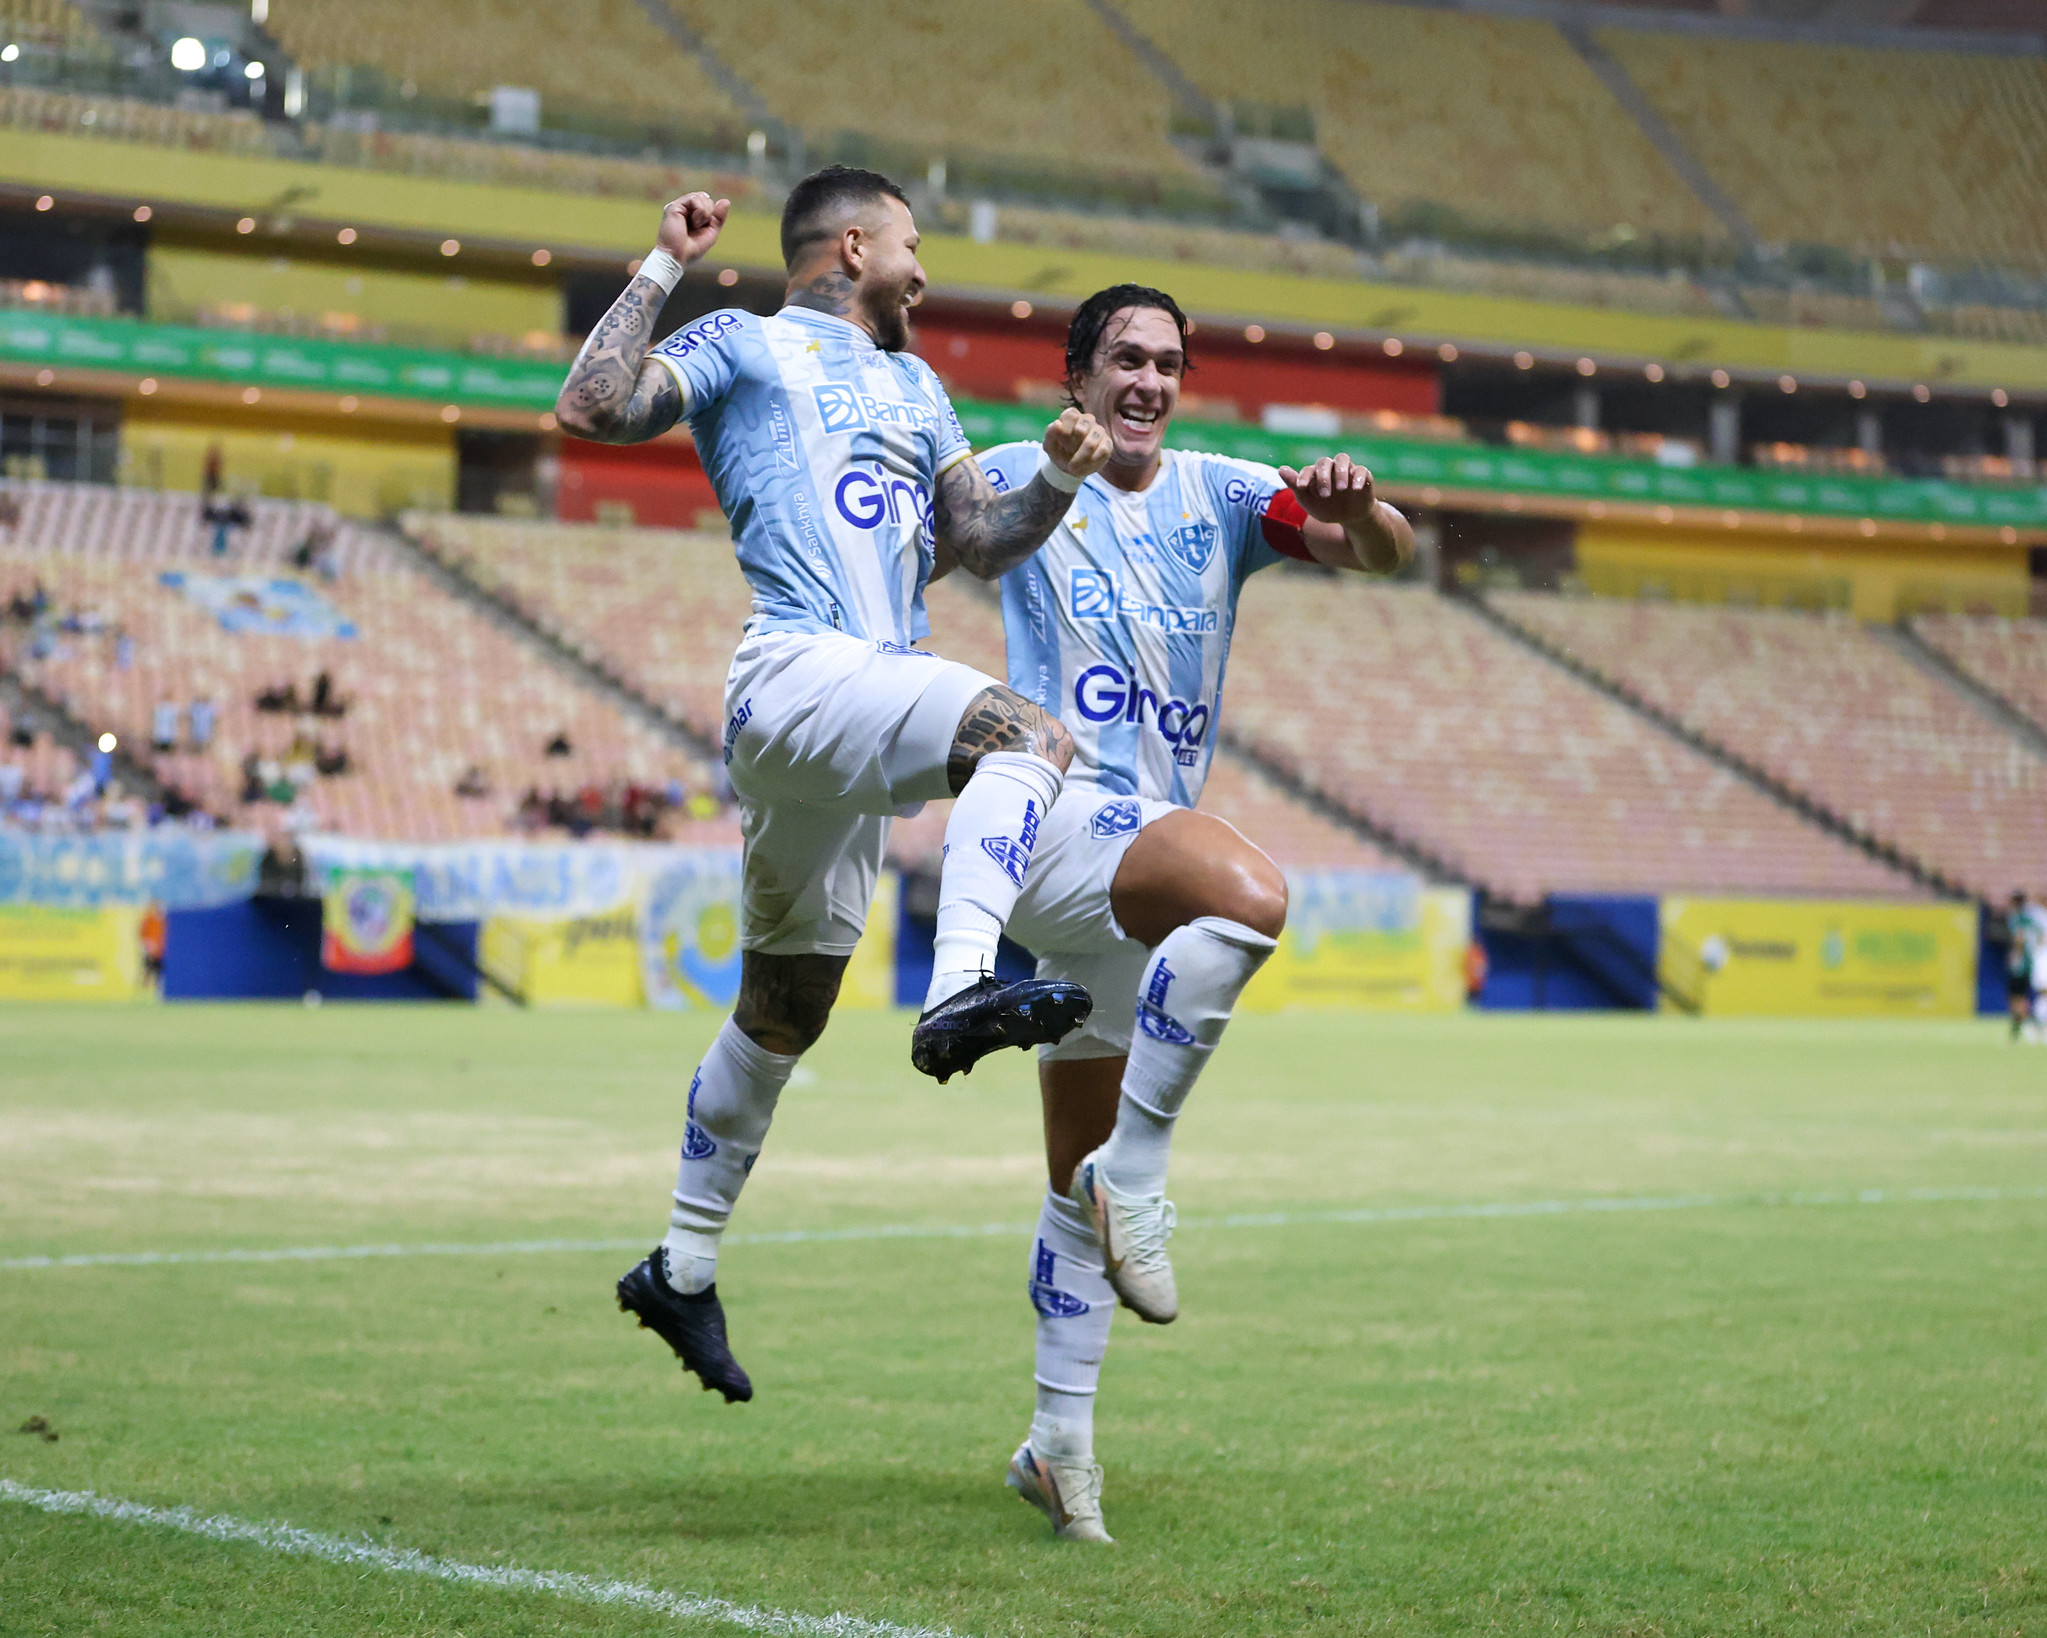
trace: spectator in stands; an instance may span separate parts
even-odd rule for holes
[[[461,798],[474,799],[487,798],[490,794],[490,787],[486,777],[478,764],[472,762],[465,770],[454,787],[454,794]]]
[[[239,799],[246,804],[264,801],[267,793],[263,775],[261,759],[253,749],[244,758],[241,765],[242,781]]]
[[[115,659],[117,669],[124,672],[132,669],[135,653],[135,644],[132,636],[124,627],[116,626]]]
[[[573,754],[571,743],[565,729],[559,729],[545,747],[545,754],[551,757],[567,757]]]
[[[209,750],[216,724],[216,709],[210,697],[202,695],[191,702],[187,715],[189,727],[189,746],[194,753],[203,753]]]
[[[152,747],[160,753],[169,753],[178,750],[182,712],[175,702],[164,698],[155,706],[152,718]]]
[[[346,747],[338,743],[330,747],[323,740],[316,744],[314,762],[316,772],[323,777],[332,777],[345,774],[350,771],[351,761]]]
[[[21,799],[26,776],[25,771],[19,764],[9,762],[0,764],[0,813],[10,808]]]
[[[19,526],[21,519],[21,510],[19,501],[11,491],[0,491],[0,530],[11,532]]]
[[[335,577],[334,553],[336,533],[334,525],[329,520],[317,519],[290,556],[293,566],[303,571],[315,572],[330,580]]]
[[[315,716],[340,717],[346,714],[349,702],[339,694],[328,671],[323,669],[317,674],[313,688],[310,707]]]
[[[297,714],[301,708],[294,681],[281,684],[273,684],[258,692],[254,701],[255,708],[260,712]]]

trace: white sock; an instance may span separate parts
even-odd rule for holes
[[[1037,1315],[1035,1364],[1036,1406],[1030,1433],[1030,1444],[1037,1455],[1065,1460],[1092,1460],[1093,1404],[1117,1300],[1104,1275],[1095,1235],[1080,1208],[1048,1188],[1033,1245],[1028,1292]]]
[[[1136,1031],[1124,1074],[1116,1124],[1099,1160],[1102,1173],[1121,1191],[1142,1196],[1163,1194],[1174,1122],[1221,1036],[1241,991],[1276,947],[1275,941],[1224,917],[1201,917],[1172,932],[1155,950],[1140,983]]]
[[[1064,776],[1057,767],[1032,753],[998,752],[984,755],[956,801],[946,829],[932,979],[925,1001],[926,1011],[972,984],[982,973],[992,970],[1000,934],[1014,907],[1041,826],[1061,788]]]
[[[664,1241],[669,1282],[687,1295],[706,1289],[715,1279],[718,1242],[767,1133],[781,1091],[799,1058],[771,1053],[754,1043],[729,1016],[691,1081],[686,1129],[668,1231]]]

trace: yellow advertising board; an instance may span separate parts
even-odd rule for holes
[[[1661,901],[1660,977],[1668,993],[1704,1015],[1968,1017],[1974,1012],[1978,953],[1977,911],[1970,904],[1815,901],[1670,897]]]
[[[1296,1009],[1454,1011],[1466,1005],[1466,964],[1471,918],[1470,894],[1467,890],[1426,888],[1408,878],[1359,876],[1332,872],[1288,878],[1292,898],[1288,927],[1281,935],[1278,949],[1247,987],[1239,1004],[1244,1010],[1270,1012]]]
[[[502,916],[490,918],[484,925],[479,950],[480,965],[533,1007],[639,1007],[644,1001],[637,916],[631,906],[622,906],[600,915],[555,919],[536,919]]]
[[[891,1008],[895,1000],[895,972],[899,879],[895,872],[881,871],[864,930],[844,973],[836,1007],[860,1009]]]
[[[73,909],[31,905],[0,905],[0,1000],[63,1001],[131,1001],[148,994],[140,936],[141,908],[130,906]]]

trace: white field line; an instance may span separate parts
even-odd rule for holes
[[[51,1514],[91,1516],[119,1523],[172,1531],[223,1543],[245,1544],[293,1556],[504,1591],[540,1593],[581,1603],[627,1608],[696,1623],[713,1623],[780,1638],[955,1638],[947,1629],[912,1627],[838,1613],[820,1616],[740,1604],[711,1596],[672,1593],[649,1586],[569,1572],[474,1564],[276,1523],[201,1514],[188,1507],[164,1509],[86,1492],[42,1490],[0,1478],[0,1498]]]
[[[1238,1214],[1181,1219],[1180,1229],[1253,1228],[1341,1224],[1362,1225],[1453,1220],[1500,1219],[1672,1211],[1714,1207],[1771,1207],[2047,1200],[2047,1187],[1960,1186],[1722,1195],[1619,1196]],[[78,1267],[234,1263],[272,1263],[442,1256],[496,1257],[535,1254],[644,1250],[652,1241],[645,1236],[631,1239],[572,1239],[66,1254],[0,1259],[0,1271]],[[992,1223],[976,1225],[885,1225],[729,1234],[724,1245],[822,1244],[893,1239],[948,1239],[1027,1236],[1035,1230],[1031,1223]]]

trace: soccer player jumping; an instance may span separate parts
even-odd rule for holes
[[[1249,980],[1273,950],[1286,914],[1286,882],[1271,860],[1226,822],[1194,810],[1209,763],[1238,595],[1246,576],[1285,557],[1378,574],[1398,570],[1414,553],[1408,521],[1375,496],[1370,472],[1341,454],[1298,471],[1162,448],[1187,366],[1187,320],[1168,294],[1123,284],[1092,295],[1073,316],[1066,349],[1066,386],[1072,405],[1109,431],[1114,449],[1040,553],[1004,576],[1002,595],[1011,685],[1070,728],[1076,745],[1063,793],[1043,830],[1008,932],[1039,956],[1038,977],[1085,984],[1095,1003],[1083,1030],[1041,1048],[1040,1073],[1050,1180],[1032,1250],[1028,1289],[1037,1317],[1036,1414],[1008,1478],[1067,1538],[1106,1541],[1092,1441],[1093,1404],[1116,1299],[1153,1324],[1174,1319],[1178,1300],[1166,1246],[1175,1217],[1164,1194],[1172,1127]],[[1032,445],[992,449],[982,461],[998,488],[1028,485],[1035,465]]]
[[[991,580],[1035,552],[1110,451],[1109,435],[1081,410],[1066,410],[1047,431],[1033,472],[1013,471],[1000,493],[978,466],[935,373],[907,352],[908,312],[925,289],[915,225],[901,189],[874,173],[833,166],[798,183],[781,217],[787,304],[769,319],[731,308],[713,312],[651,348],[657,313],[685,270],[716,243],[730,204],[696,192],[665,207],[656,247],[582,347],[555,410],[566,432],[611,444],[643,443],[686,418],[731,529],[754,604],[727,679],[723,752],[743,812],[742,975],[737,1005],[693,1077],[669,1230],[662,1244],[618,1281],[618,1300],[728,1402],[751,1398],[751,1383],[732,1355],[714,1281],[719,1241],[797,1059],[819,1038],[867,915],[893,813],[947,795],[958,798],[946,832],[934,980],[912,1039],[912,1064],[942,1081],[998,1047],[1056,1042],[1087,1017],[1087,992],[1066,979],[1003,984],[992,976],[996,947],[1073,750],[1057,717],[997,681],[909,646],[928,631],[922,597],[937,551]]]

